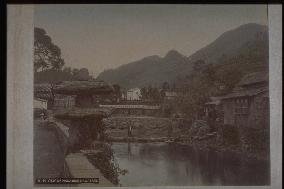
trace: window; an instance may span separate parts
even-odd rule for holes
[[[249,108],[248,99],[244,98],[246,99],[236,99],[235,108],[235,114],[238,115],[245,115],[249,113],[248,108]]]

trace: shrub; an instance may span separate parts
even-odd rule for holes
[[[119,168],[119,166],[114,157],[113,153],[114,153],[109,144],[105,143],[96,143],[94,147],[98,152],[94,154],[88,154],[87,156],[90,161],[93,165],[99,169],[104,176],[106,178],[111,182],[116,185],[119,183],[119,179],[118,178],[119,174],[124,174],[128,171],[127,170],[123,170]]]
[[[224,125],[222,126],[223,134],[223,142],[228,145],[239,145],[240,143],[240,137],[238,128],[232,125]]]

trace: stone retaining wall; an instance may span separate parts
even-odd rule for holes
[[[172,137],[177,137],[183,134],[183,131],[189,128],[190,124],[188,120],[180,119],[176,119],[174,120],[170,118],[148,117],[110,117],[103,120],[106,129],[105,133],[107,134],[109,138],[121,138],[128,137],[128,127],[132,125],[132,131],[131,136],[135,138],[141,138],[146,139],[159,138],[168,137],[168,130],[172,125]]]

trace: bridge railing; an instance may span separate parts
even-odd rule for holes
[[[150,105],[134,104],[116,104],[110,105],[102,104],[100,105],[99,106],[99,107],[106,108],[122,109],[142,109],[155,110],[160,109],[160,105]]]

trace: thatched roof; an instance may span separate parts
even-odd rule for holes
[[[247,85],[263,82],[267,82],[268,80],[268,73],[266,72],[253,72],[255,73],[251,73],[244,76],[238,84],[238,86]]]
[[[47,100],[52,98],[51,87],[49,84],[35,84],[34,87],[34,97],[36,98],[43,99],[47,99]]]
[[[60,119],[101,119],[109,116],[112,112],[110,109],[102,108],[75,108],[71,109],[66,109],[58,110],[55,112],[54,113],[54,117]]]
[[[102,81],[96,80],[91,80],[89,81],[65,81],[57,84],[55,88],[54,87],[54,92],[58,94],[74,95],[83,94],[108,94],[114,91],[113,87],[109,85]]]

